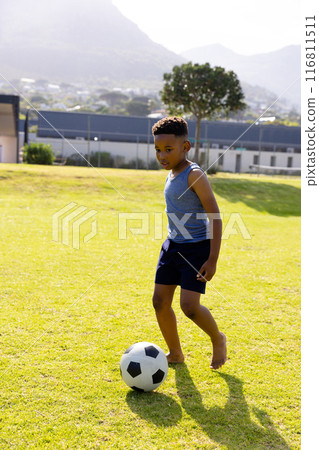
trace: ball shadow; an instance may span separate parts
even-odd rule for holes
[[[176,425],[182,419],[182,410],[179,404],[172,398],[162,393],[155,392],[143,392],[145,393],[137,392],[132,390],[127,393],[126,397],[126,401],[132,412],[138,415],[145,420],[153,422],[155,425],[160,426],[168,427]]]

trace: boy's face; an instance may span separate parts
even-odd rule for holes
[[[186,160],[186,156],[191,147],[190,143],[185,136],[178,136],[171,134],[160,134],[154,136],[154,141],[157,159],[163,168],[167,170],[173,170],[179,167],[180,164]]]

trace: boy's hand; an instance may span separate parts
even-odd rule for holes
[[[211,263],[208,259],[202,266],[200,269],[198,274],[197,275],[197,280],[204,282],[209,281],[212,279],[216,271],[216,264]]]

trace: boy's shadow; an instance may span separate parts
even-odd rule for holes
[[[253,411],[261,425],[258,425],[251,420],[249,410],[243,392],[243,382],[234,376],[217,372],[211,373],[215,377],[221,377],[226,381],[229,391],[229,396],[226,405],[223,407],[215,406],[208,409],[203,405],[201,394],[196,387],[185,364],[180,365],[171,365],[175,370],[176,384],[179,396],[184,409],[201,427],[210,439],[225,446],[230,450],[245,449],[275,448],[278,449],[291,449],[288,445],[276,430],[270,418],[266,412],[254,407]]]

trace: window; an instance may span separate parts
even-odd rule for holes
[[[235,173],[240,173],[241,171],[241,154],[237,154],[236,157],[235,169]]]

